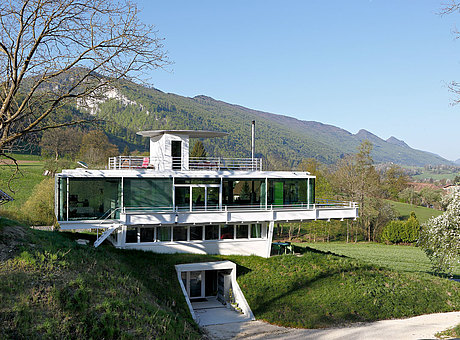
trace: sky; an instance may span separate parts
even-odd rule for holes
[[[163,91],[190,97],[201,95],[254,109],[337,126],[353,133],[365,129],[384,139],[393,136],[404,141],[413,148],[435,153],[453,161],[460,158],[460,105],[451,105],[457,97],[446,88],[451,81],[460,81],[460,39],[456,41],[453,31],[460,22],[460,13],[439,16],[443,2],[439,0],[327,0],[286,0],[282,1],[260,0],[167,1],[137,0],[142,22],[155,25],[173,64],[164,69],[153,70],[146,75],[153,86]]]

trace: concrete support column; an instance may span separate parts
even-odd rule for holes
[[[266,258],[270,257],[272,240],[273,238],[274,225],[274,221],[270,221],[269,223],[268,230],[267,239],[267,243]]]

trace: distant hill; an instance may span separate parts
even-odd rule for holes
[[[251,121],[256,119],[256,155],[267,159],[272,163],[283,164],[287,167],[292,167],[305,158],[313,157],[326,164],[334,163],[346,154],[355,153],[361,142],[366,138],[374,144],[372,155],[376,163],[389,162],[406,165],[422,166],[428,164],[452,164],[451,162],[435,154],[413,149],[397,138],[391,137],[386,141],[365,130],[361,130],[355,135],[343,129],[314,121],[303,121],[288,116],[259,111],[221,101],[202,95],[189,98],[132,83],[124,83],[116,95],[112,89],[106,101],[101,103],[92,103],[91,112],[107,121],[106,130],[115,139],[122,139],[132,145],[147,147],[147,142],[134,134],[140,130],[165,129],[203,129],[229,132],[229,136],[209,141],[204,141],[208,154],[238,157],[250,157]]]
[[[453,162],[457,165],[460,165],[460,159],[458,159]]]

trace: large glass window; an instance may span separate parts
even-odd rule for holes
[[[275,206],[292,205],[304,204],[308,204],[308,179],[268,179],[269,186],[268,191],[268,203]]]
[[[222,225],[221,228],[221,234],[220,239],[234,239],[234,226],[232,225]]]
[[[192,187],[192,210],[204,210],[205,208],[205,187]]]
[[[186,211],[190,210],[190,187],[186,186],[187,187],[180,187],[176,186],[175,189],[175,206],[180,210],[186,210]]]
[[[137,238],[138,232],[138,228],[136,227],[128,227],[126,231],[126,243],[137,243],[138,237]]]
[[[219,225],[206,225],[205,228],[205,240],[218,240],[219,238]]]
[[[121,180],[117,178],[112,179],[108,178],[99,179],[79,178],[68,178],[69,184],[69,220],[84,219],[103,219],[107,217],[116,210],[119,206],[121,190],[120,191]],[[116,215],[112,215],[113,217],[117,217]]]
[[[124,206],[127,207],[145,208],[158,207],[172,207],[172,179],[131,178],[124,178]]]
[[[251,238],[261,238],[262,236],[262,225],[260,224],[251,224]]]
[[[190,231],[190,240],[202,240],[203,238],[203,226],[191,226],[189,227]]]
[[[183,226],[177,226],[173,228],[173,241],[187,241],[187,227]]]
[[[63,221],[67,220],[67,179],[58,177],[57,179],[58,189],[58,213],[57,211],[58,219],[59,221]]]
[[[315,202],[315,178],[310,178],[309,181],[309,202],[310,204],[314,204]]]
[[[246,180],[224,179],[223,182],[223,204],[228,205],[258,205],[263,204],[266,202],[261,202],[261,198],[264,198],[265,194],[265,180]]]
[[[236,238],[248,238],[249,236],[249,230],[248,225],[237,225],[236,228]]]
[[[153,242],[155,241],[154,234],[154,228],[152,227],[144,227],[140,228],[140,242]]]
[[[171,227],[157,227],[157,240],[161,242],[167,242],[171,241]]]

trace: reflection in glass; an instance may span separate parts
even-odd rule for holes
[[[191,226],[189,227],[190,231],[190,240],[202,240],[203,234],[202,236],[203,230],[203,226]]]
[[[221,235],[220,239],[234,239],[234,226],[232,225],[224,225],[222,226],[221,227]]]
[[[173,241],[187,241],[187,227],[183,226],[177,226],[173,228]]]

